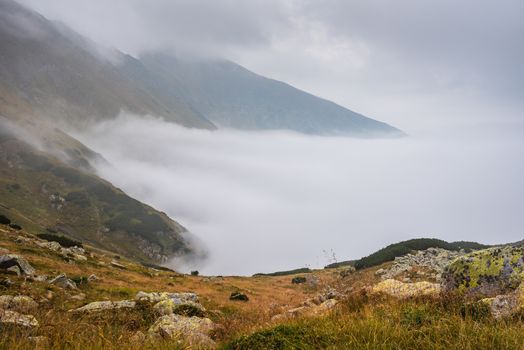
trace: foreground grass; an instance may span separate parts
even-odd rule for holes
[[[471,312],[465,314],[461,302],[453,299],[397,301],[389,300],[368,300],[358,297],[346,301],[340,310],[322,318],[297,320],[259,331],[252,334],[239,337],[223,345],[224,350],[263,349],[416,349],[458,349],[462,350],[485,349],[524,349],[524,324],[521,319],[516,318],[504,321],[495,321],[485,313]]]

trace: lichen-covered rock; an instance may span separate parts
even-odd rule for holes
[[[31,276],[35,274],[35,269],[28,263],[26,259],[19,255],[11,254],[7,254],[3,255],[0,255],[0,269],[4,269],[6,270],[11,267],[15,266],[19,268],[21,274]]]
[[[136,301],[124,300],[122,301],[100,301],[92,302],[82,307],[76,309],[70,310],[70,312],[79,313],[91,313],[104,311],[109,310],[121,309],[126,308],[134,308],[136,305]]]
[[[466,294],[466,296],[485,296],[489,297],[507,293],[513,291],[519,286],[523,279],[524,267],[524,246],[506,246],[504,247],[490,248],[474,252],[458,258],[445,268],[441,284],[443,290],[447,292],[458,291]]]
[[[38,321],[31,315],[27,315],[21,314],[17,312],[9,310],[4,310],[0,309],[0,324],[7,325],[15,325],[30,328],[34,328],[39,326]]]
[[[8,295],[2,295],[0,298],[0,309],[16,311],[22,313],[26,313],[34,311],[38,308],[38,303],[35,302],[31,297],[23,295],[16,296]]]
[[[147,301],[151,303],[157,303],[161,301],[169,299],[174,301],[176,304],[195,303],[199,302],[197,293],[181,293],[159,292],[153,292],[149,293],[140,291],[135,295],[135,300],[143,301]]]
[[[189,317],[171,314],[173,315],[161,316],[149,329],[149,334],[155,336],[155,335],[167,340],[175,340],[195,348],[200,348],[211,349],[216,347],[215,342],[210,338],[210,334],[215,328],[216,326],[209,318]]]
[[[201,304],[189,301],[180,303],[181,299],[166,299],[158,302],[152,307],[161,315],[167,315],[175,313],[179,314],[183,314],[189,316],[201,316],[205,314],[206,310]]]
[[[435,295],[440,294],[440,288],[439,284],[432,283],[424,281],[420,282],[411,283],[407,283],[401,282],[393,279],[389,279],[379,283],[372,288],[372,293],[376,294],[379,293],[383,293],[401,299],[418,296]]]

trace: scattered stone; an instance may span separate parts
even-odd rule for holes
[[[86,262],[88,259],[84,255],[78,254],[73,254],[73,259],[78,262]]]
[[[127,267],[115,261],[111,261],[111,266],[121,269],[127,269]]]
[[[121,301],[98,301],[92,302],[86,305],[76,309],[70,310],[68,312],[79,313],[88,313],[99,312],[108,310],[112,310],[126,308],[133,308],[137,305],[135,301],[127,300]]]
[[[88,282],[95,282],[100,280],[101,279],[94,274],[92,274],[88,277],[87,281],[88,279]]]
[[[161,316],[149,329],[149,334],[155,336],[159,336],[164,339],[173,340],[178,340],[185,343],[191,347],[205,349],[212,349],[216,348],[216,343],[210,338],[210,334],[215,328],[216,326],[209,318],[189,317],[171,314],[173,315]]]
[[[77,286],[75,282],[67,277],[65,274],[60,274],[48,283],[56,285],[64,289],[77,289]]]
[[[153,307],[160,315],[179,314],[183,314],[187,316],[204,316],[206,311],[204,307],[200,303],[188,302],[181,303],[176,299],[166,299],[156,303]]]
[[[81,301],[86,299],[86,295],[84,293],[80,293],[80,294],[75,295],[70,298],[73,300]]]
[[[299,284],[307,282],[306,277],[300,276],[298,277],[296,277],[292,278],[291,282],[294,284]]]
[[[231,300],[238,301],[248,301],[249,299],[247,295],[243,293],[239,292],[232,292],[229,299]]]
[[[397,298],[402,299],[416,296],[427,295],[436,295],[440,293],[440,288],[439,284],[427,282],[404,283],[393,279],[389,279],[376,284],[372,289],[372,293],[384,293]]]
[[[35,269],[28,263],[26,259],[19,255],[11,254],[6,254],[4,255],[0,255],[0,269],[6,270],[13,266],[17,266],[20,270],[21,274],[30,276],[35,274]]]
[[[38,321],[31,315],[24,315],[14,311],[8,310],[4,310],[0,309],[0,324],[7,325],[15,325],[30,328],[34,328],[39,326]]]
[[[36,244],[37,245],[42,248],[45,248],[53,251],[58,252],[62,249],[61,245],[57,242],[53,241],[37,241]]]

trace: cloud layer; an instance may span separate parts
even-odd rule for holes
[[[467,0],[463,1],[444,0],[431,2],[374,0],[365,1],[349,0],[304,1],[292,0],[247,0],[243,1],[221,0],[181,1],[161,0],[147,1],[133,0],[93,1],[71,0],[20,0],[54,19],[59,19],[103,45],[113,46],[136,55],[149,50],[172,50],[224,57],[238,62],[259,73],[285,81],[374,118],[387,122],[411,133],[438,126],[500,120],[513,121],[522,118],[524,86],[524,2],[517,0],[500,2]]]
[[[100,174],[133,196],[164,211],[187,227],[205,242],[211,252],[209,264],[195,267],[208,274],[248,274],[307,266],[318,267],[328,263],[332,249],[338,259],[357,258],[394,241],[416,237],[437,237],[449,240],[473,240],[489,243],[522,240],[524,200],[524,186],[519,185],[524,175],[523,157],[524,149],[520,131],[510,132],[505,128],[495,137],[492,129],[487,133],[462,133],[393,140],[361,140],[331,137],[315,137],[283,132],[252,133],[224,130],[214,132],[184,129],[158,120],[122,117],[117,120],[102,124],[79,138],[105,156],[113,166],[99,166]]]

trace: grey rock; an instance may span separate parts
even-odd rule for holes
[[[13,254],[6,254],[4,255],[0,255],[0,269],[7,269],[13,266],[17,266],[20,270],[21,274],[30,276],[35,274],[35,269],[28,263],[26,259],[19,255]]]
[[[215,343],[210,337],[210,333],[217,327],[209,318],[187,317],[173,314],[160,317],[149,329],[148,333],[153,336],[157,336],[167,340],[177,340],[188,345],[193,348],[208,349],[213,349],[217,347]]]
[[[67,277],[65,274],[60,274],[48,283],[53,284],[65,289],[77,289],[77,286],[75,282]]]
[[[136,305],[136,301],[126,300],[121,301],[98,301],[92,302],[82,307],[76,309],[70,310],[70,312],[77,313],[89,313],[105,311],[110,310],[130,308],[134,308]]]
[[[17,312],[9,310],[4,310],[0,309],[0,324],[7,325],[15,325],[24,327],[29,328],[35,328],[39,326],[38,321],[31,315],[27,315],[21,314]]]

